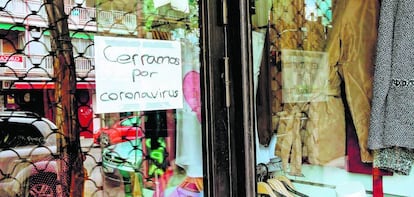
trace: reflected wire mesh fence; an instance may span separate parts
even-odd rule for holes
[[[254,35],[262,34],[265,39],[268,54],[264,55],[268,60],[270,74],[272,126],[271,131],[275,131],[279,135],[275,154],[281,158],[283,171],[292,175],[302,176],[301,166],[304,161],[320,165],[319,150],[312,139],[317,139],[315,132],[320,128],[317,121],[325,118],[320,116],[323,106],[316,104],[327,98],[322,96],[329,76],[333,75],[336,70],[328,68],[326,52],[329,33],[332,29],[334,1],[330,0],[273,0],[271,1],[256,1],[256,13],[252,18]],[[269,134],[259,134],[259,140],[270,139]]]

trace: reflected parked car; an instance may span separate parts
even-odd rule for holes
[[[104,147],[111,145],[136,139],[138,137],[143,137],[144,135],[141,126],[141,116],[131,116],[116,122],[110,127],[103,127],[96,131],[93,136],[94,140],[94,143],[98,144]]]
[[[1,196],[29,196],[33,197],[42,196],[59,196],[57,191],[59,191],[57,181],[57,166],[56,161],[53,155],[56,155],[56,134],[57,129],[56,125],[49,120],[31,112],[15,111],[7,111],[0,113],[0,192]]]

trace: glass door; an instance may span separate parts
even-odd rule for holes
[[[98,1],[96,5],[97,34],[94,38],[96,84],[96,112],[102,120],[100,127],[94,134],[94,141],[102,147],[102,162],[104,185],[104,193],[109,195],[140,196],[203,196],[204,190],[202,127],[201,83],[199,1],[160,0],[154,1],[122,1]]]

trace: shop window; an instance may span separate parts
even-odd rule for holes
[[[338,196],[356,194],[363,196],[372,194],[380,196],[385,194],[396,195],[407,195],[413,191],[411,189],[388,185],[387,191],[382,191],[382,185],[372,180],[378,180],[378,176],[384,176],[384,180],[403,181],[407,177],[401,177],[402,173],[388,168],[383,168],[374,175],[376,159],[374,151],[369,148],[369,133],[375,132],[370,126],[378,130],[382,123],[370,123],[372,98],[374,80],[374,59],[378,59],[376,47],[378,42],[389,42],[377,39],[377,35],[381,36],[380,5],[379,1],[290,0],[274,0],[272,1],[256,1],[256,10],[262,11],[252,16],[253,60],[257,113],[256,141],[257,181],[258,193],[265,194],[270,191],[273,195],[278,192],[285,195],[295,195],[292,191],[288,191],[292,185],[305,196]],[[391,156],[389,151],[411,158],[406,150],[386,148],[383,155]],[[263,102],[270,102],[271,113],[263,114]],[[271,119],[271,129],[267,129],[261,121]],[[395,21],[382,21],[393,28]],[[400,169],[411,169],[410,163]],[[387,95],[383,100],[395,100]],[[327,171],[332,171],[329,176],[325,176]],[[392,5],[385,4],[385,9]],[[387,84],[398,81],[394,80],[386,83]],[[284,184],[281,189],[279,182]]]

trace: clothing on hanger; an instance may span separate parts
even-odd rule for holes
[[[267,182],[271,187],[273,190],[279,194],[281,194],[287,197],[293,197],[293,196],[285,187],[279,180],[275,179],[268,179]]]
[[[272,196],[279,197],[293,197],[297,196],[302,197],[308,197],[307,195],[295,190],[294,186],[290,180],[285,176],[284,175],[280,175],[279,172],[270,172],[268,167],[266,164],[260,163],[256,166],[257,178],[257,194],[262,195]],[[282,172],[284,171],[279,171]]]
[[[274,179],[279,180],[284,186],[288,191],[297,196],[302,197],[308,197],[308,195],[302,193],[296,190],[294,186],[290,180],[285,176],[280,175],[273,178]]]
[[[381,4],[379,24],[375,72],[374,72],[373,95],[368,144],[369,148],[374,150],[374,167],[390,170],[399,174],[408,175],[414,162],[414,118],[414,106],[411,101],[414,99],[414,74],[413,70],[414,60],[413,56],[414,48],[412,44],[414,40],[414,3],[410,0],[383,0]]]

